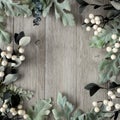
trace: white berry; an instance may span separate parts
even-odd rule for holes
[[[9,63],[5,60],[3,60],[1,63],[2,66],[5,66]]]
[[[119,36],[119,40],[120,42],[120,38]]]
[[[6,56],[7,59],[10,59],[12,56],[9,52]]]
[[[4,113],[5,112],[5,108],[1,107],[0,110],[0,112]]]
[[[111,52],[112,48],[111,47],[107,47],[106,50],[107,52]]]
[[[11,108],[10,111],[11,113],[15,112],[15,108]]]
[[[97,29],[98,32],[101,32],[102,30],[101,26],[100,28],[99,26]]]
[[[24,48],[20,47],[19,49],[19,53],[24,53]]]
[[[114,60],[116,59],[116,55],[112,54],[114,55],[111,55],[111,59]]]
[[[113,94],[111,97],[111,99],[116,99],[116,95]]]
[[[86,28],[86,31],[90,31],[91,29],[90,25],[89,27],[88,25]]]
[[[118,49],[116,48],[114,48],[112,49],[113,53],[117,53],[118,51]]]
[[[98,35],[98,31],[94,31],[94,35],[97,36]]]
[[[8,108],[8,105],[7,104],[3,104],[3,108],[6,108],[4,109]]]
[[[5,57],[6,56],[6,52],[4,51],[2,52],[1,53],[1,57]]]
[[[20,58],[21,61],[24,61],[25,60],[25,56],[23,55],[21,55]]]
[[[18,105],[18,109],[22,109],[24,107],[22,105]]]
[[[97,114],[100,110],[98,107],[95,107],[94,110]]]
[[[103,103],[104,105],[108,105],[108,100],[104,100]]]
[[[13,114],[11,115],[16,116],[17,114],[17,112],[15,111],[11,113]]]
[[[89,18],[92,19],[94,18],[94,15],[93,14],[89,14]]]
[[[23,110],[18,110],[18,115],[22,115],[23,114]]]
[[[15,56],[14,54],[12,57],[12,60],[16,60],[17,58],[16,54]]]
[[[116,40],[117,39],[117,35],[115,34],[114,34],[110,37],[114,40]]]
[[[0,71],[0,77],[3,77],[4,76],[4,72]]]
[[[9,46],[7,46],[7,51],[12,52],[13,51],[13,47]]]
[[[100,17],[96,16],[95,19],[95,21],[100,21]]]
[[[89,23],[89,19],[86,18],[84,21],[84,23],[88,24]]]
[[[96,24],[99,25],[100,25],[101,22],[100,21],[96,21]]]
[[[94,24],[95,22],[95,20],[93,19],[91,19],[91,23]]]
[[[108,91],[108,96],[112,96],[113,94],[113,92],[112,91]]]
[[[92,104],[95,108],[98,104],[95,100]]]
[[[112,101],[109,101],[108,104],[108,106],[112,107],[114,105]]]
[[[120,44],[119,43],[115,43],[115,48],[119,48],[120,46]]]
[[[115,104],[115,109],[119,110],[120,108],[120,104]]]
[[[111,111],[111,107],[109,106],[107,106],[106,109],[106,111]]]
[[[117,93],[120,93],[120,88],[117,88]]]
[[[29,117],[26,113],[23,117],[25,119],[27,119]]]
[[[99,27],[97,25],[93,25],[93,29],[95,30]]]

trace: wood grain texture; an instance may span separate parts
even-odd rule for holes
[[[73,27],[64,27],[60,21],[56,21],[52,14],[45,19],[43,19],[38,27],[34,27],[32,23],[33,18],[24,18],[20,17],[12,19],[8,21],[8,25],[12,25],[8,27],[11,33],[23,31],[27,34],[31,36],[32,40],[31,44],[26,48],[26,61],[19,70],[22,75],[19,82],[15,83],[22,87],[28,89],[35,91],[35,96],[31,102],[33,103],[39,99],[52,97],[56,101],[57,96],[58,92],[61,92],[68,96],[68,97],[73,104],[78,105],[84,110],[88,110],[91,106],[92,100],[98,100],[98,98],[102,98],[106,97],[104,91],[99,92],[96,97],[90,98],[88,92],[83,89],[85,85],[91,82],[98,82],[98,64],[101,60],[102,56],[101,50],[93,49],[89,47],[89,40],[92,36],[93,33],[87,33],[81,26],[83,19],[86,16],[94,10],[89,9],[85,11],[82,18],[79,12],[79,5],[75,1],[71,0],[72,10],[76,20],[76,25]]]

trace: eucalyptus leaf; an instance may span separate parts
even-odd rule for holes
[[[7,85],[11,83],[16,81],[18,78],[18,74],[10,74],[6,75],[4,80],[3,83],[3,84]]]
[[[31,40],[31,38],[27,36],[23,37],[22,37],[19,42],[20,47],[21,46],[25,46],[29,44]]]

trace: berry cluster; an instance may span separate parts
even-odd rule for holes
[[[19,116],[23,118],[23,119],[27,119],[29,117],[27,113],[26,115],[26,111],[24,110],[22,105],[21,104],[16,107],[18,108],[16,108],[11,107],[10,109],[8,103],[7,105],[8,101],[9,100],[5,100],[5,101],[0,109],[0,111],[3,115],[6,114],[10,113],[12,116],[11,118],[18,116],[17,117]]]
[[[110,53],[111,53],[111,59],[114,60],[116,59],[116,54],[118,53],[120,46],[120,37],[119,37],[115,34],[114,33],[111,37],[113,41],[114,39],[114,44],[112,46],[108,46],[106,49],[107,52]]]
[[[85,18],[84,22],[86,25],[86,31],[91,31],[92,27],[94,31],[94,33],[95,37],[96,36],[102,31],[101,22],[102,20],[100,16],[96,16],[93,14],[89,14],[89,18]]]
[[[106,99],[102,101],[98,101],[98,102],[95,101],[91,104],[94,106],[94,110],[96,113],[100,112],[100,108],[101,104],[102,102],[102,104],[105,108],[105,111],[109,112],[110,111],[119,111],[120,109],[120,104],[119,103],[115,103],[115,99],[120,98],[120,97],[116,95],[120,94],[120,88],[118,88],[114,91],[110,91],[112,90],[108,91],[107,95],[108,93],[108,99]]]
[[[2,67],[13,66],[15,65],[16,61],[20,60],[21,62],[25,60],[25,56],[21,54],[25,53],[24,52],[24,48],[23,47],[19,47],[18,50],[19,51],[15,51],[12,46],[7,46],[7,49],[5,50],[1,50],[1,54],[0,52],[1,58],[1,65]],[[5,74],[4,71],[0,71],[0,77],[4,77]]]

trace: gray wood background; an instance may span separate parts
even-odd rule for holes
[[[75,17],[76,23],[75,27],[64,27],[60,21],[56,21],[52,13],[45,19],[43,18],[39,26],[33,26],[32,22],[33,18],[23,18],[25,17],[9,18],[8,21],[8,25],[7,29],[12,33],[23,31],[32,38],[31,44],[26,48],[26,60],[20,69],[20,74],[22,74],[22,77],[17,84],[25,89],[29,89],[35,91],[35,95],[31,102],[33,103],[40,99],[52,97],[56,103],[56,100],[58,92],[61,92],[68,96],[68,98],[74,105],[78,106],[82,109],[87,111],[92,105],[92,101],[105,98],[105,91],[101,91],[94,97],[90,98],[88,92],[84,88],[85,85],[91,82],[95,82],[98,83],[98,64],[103,56],[102,50],[94,49],[89,47],[89,39],[92,37],[93,33],[87,33],[81,25],[84,17],[91,13],[96,13],[91,9],[87,8],[83,14],[84,15],[80,15],[79,10],[79,6],[76,1],[71,0],[72,10]],[[100,13],[100,9],[99,11],[98,13]],[[35,44],[36,42],[37,40],[37,44]]]

